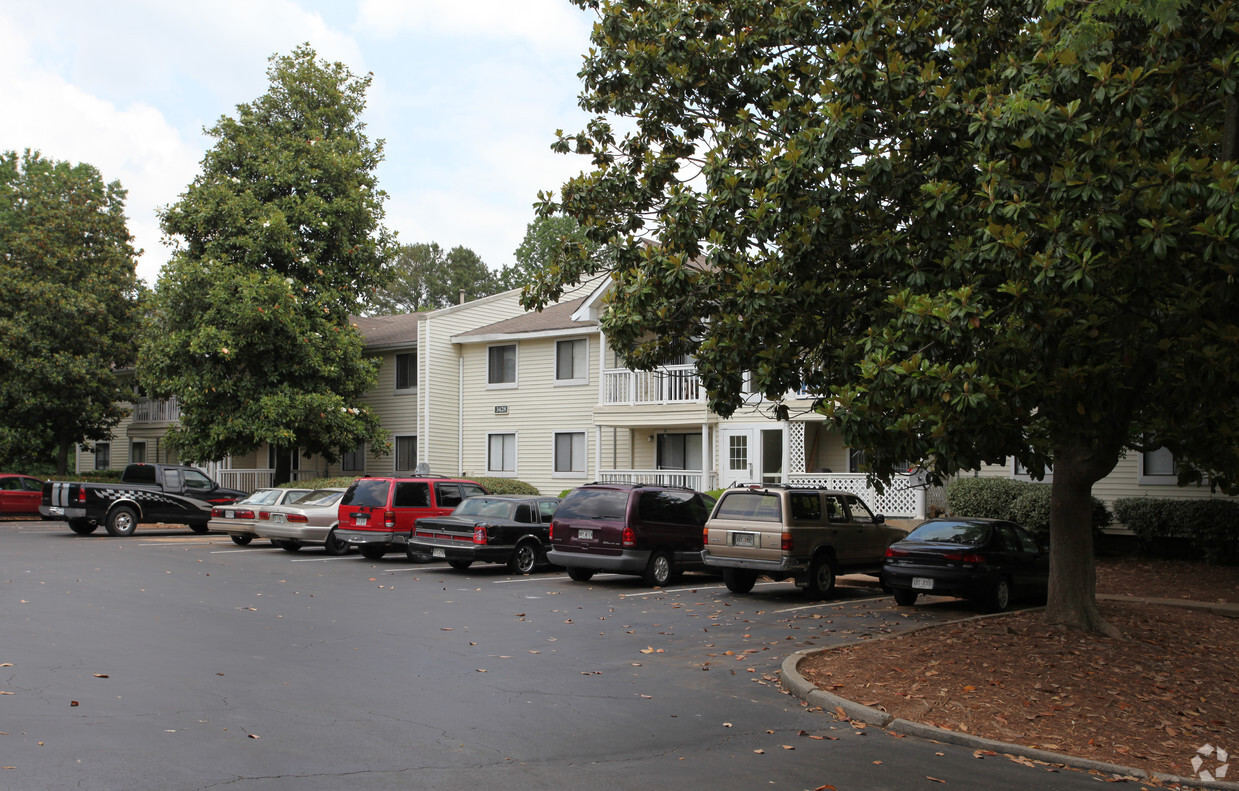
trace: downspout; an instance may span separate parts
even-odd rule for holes
[[[426,462],[429,466],[431,459],[429,440],[429,419],[431,382],[429,378],[430,366],[429,362],[430,338],[430,319],[426,318],[419,329],[418,346],[418,365],[421,370],[422,377],[419,381],[418,396],[418,409],[420,424],[418,428],[418,442],[419,448],[418,463]],[[424,337],[421,331],[424,327]],[[423,347],[427,352],[423,354]]]
[[[464,441],[463,422],[464,407],[463,402],[464,368],[464,361],[461,347],[458,344],[458,462],[457,466],[458,474],[463,474],[464,470],[463,463],[463,445]]]

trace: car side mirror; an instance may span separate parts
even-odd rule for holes
[[[882,514],[878,514],[873,517],[873,523],[878,524],[885,524],[885,516]]]

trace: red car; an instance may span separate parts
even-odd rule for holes
[[[42,480],[30,476],[14,474],[0,474],[0,514],[38,514],[43,484]]]

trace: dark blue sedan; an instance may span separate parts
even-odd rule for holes
[[[925,522],[887,550],[882,572],[882,583],[893,592],[897,605],[912,606],[921,593],[975,599],[990,611],[1003,611],[1017,596],[1044,600],[1048,584],[1048,553],[1036,538],[1013,522],[976,518],[941,518]]]

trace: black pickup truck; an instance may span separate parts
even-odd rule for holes
[[[120,483],[44,482],[39,513],[47,519],[65,521],[74,532],[83,535],[91,534],[101,523],[112,536],[130,536],[139,524],[162,523],[186,524],[194,532],[207,533],[212,507],[234,502],[248,493],[221,487],[196,467],[161,464],[132,464],[125,467]]]

